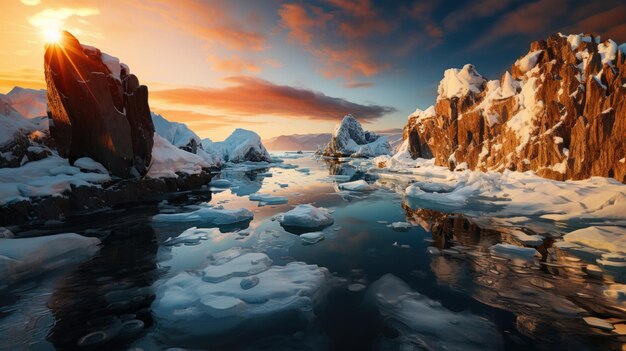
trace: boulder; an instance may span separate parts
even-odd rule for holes
[[[68,32],[63,32],[60,42],[47,45],[44,58],[44,63],[50,123],[50,132],[55,142],[60,155],[68,158],[71,163],[82,157],[89,157],[101,163],[114,175],[125,178],[134,175],[142,175],[146,173],[150,164],[154,130],[148,103],[148,90],[146,86],[140,85],[137,77],[131,74],[127,66],[96,48],[80,44],[78,40]]]

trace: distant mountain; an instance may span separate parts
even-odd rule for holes
[[[318,134],[304,134],[282,135],[262,141],[268,150],[293,151],[314,151],[327,145],[331,138],[331,133],[322,133]],[[387,136],[393,150],[394,148],[402,142],[402,129],[388,129],[390,130],[376,131],[377,134]]]
[[[331,137],[331,133],[323,133],[319,134],[304,134],[282,135],[262,141],[268,150],[295,151],[302,150],[305,151],[314,151],[318,149],[318,147],[322,147],[327,144]]]

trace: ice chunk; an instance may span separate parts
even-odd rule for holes
[[[325,238],[322,232],[308,232],[310,233],[305,233],[300,235],[300,237],[303,241],[304,242],[310,244],[314,244],[319,242]]]
[[[334,222],[332,214],[328,209],[321,207],[316,207],[310,204],[302,204],[285,213],[278,215],[276,218],[283,226],[309,228],[317,228],[331,225]]]
[[[233,210],[225,209],[221,206],[217,207],[213,207],[208,204],[203,204],[196,210],[191,212],[170,214],[159,214],[153,217],[153,221],[158,222],[201,222],[206,224],[219,225],[235,224],[252,220],[254,215],[251,211],[245,208],[241,208]]]
[[[326,290],[324,288],[329,277],[328,271],[324,268],[299,262],[293,262],[283,266],[267,266],[271,261],[264,253],[247,253],[220,265],[210,265],[200,271],[187,271],[179,273],[160,284],[156,292],[156,298],[152,306],[153,314],[159,325],[158,331],[164,339],[177,344],[192,344],[196,346],[199,339],[220,335],[238,328],[245,323],[247,328],[255,329],[270,328],[283,321],[282,317],[289,313],[308,314]],[[258,262],[264,270],[250,269],[252,260]],[[208,279],[207,272],[213,277],[219,276],[222,280],[216,282]]]
[[[338,157],[344,157],[348,156],[355,157],[372,157],[380,155],[388,155],[392,151],[387,136],[382,136],[372,132],[364,131],[361,125],[354,116],[347,114],[335,128],[330,141],[326,146],[323,153],[327,156]]]
[[[337,185],[338,188],[342,190],[357,191],[369,191],[374,190],[374,187],[373,187],[364,180],[357,180],[357,181],[342,183]]]
[[[267,204],[271,205],[284,204],[288,203],[288,199],[286,197],[282,196],[275,196],[268,194],[255,193],[248,196],[251,201],[259,201],[261,206]]]
[[[371,285],[367,293],[367,298],[380,312],[384,321],[397,330],[400,336],[388,341],[401,344],[389,349],[402,349],[401,346],[415,346],[413,340],[419,340],[421,348],[431,350],[500,350],[503,346],[499,331],[491,322],[480,316],[465,312],[453,312],[443,307],[440,303],[414,291],[400,279],[390,274],[386,274]]]
[[[28,278],[53,270],[79,263],[93,256],[99,249],[100,239],[86,237],[73,233],[65,233],[53,235],[29,238],[0,238],[0,281],[5,284]]]
[[[611,252],[626,253],[626,228],[617,226],[592,226],[573,231],[567,234],[563,238],[565,242],[580,244],[592,248]]]
[[[412,227],[410,223],[406,222],[394,222],[388,225],[391,228],[396,231],[405,232],[409,230]]]
[[[221,264],[215,265],[208,265],[203,271],[203,279],[206,281],[215,283],[235,277],[242,277],[257,274],[266,271],[272,265],[272,260],[266,255],[262,253],[246,253],[236,257],[231,260]]]

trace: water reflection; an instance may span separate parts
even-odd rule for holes
[[[536,248],[536,261],[528,264],[494,255],[488,248],[499,243],[519,245],[502,227],[502,231],[482,228],[463,216],[440,213],[431,210],[413,209],[407,204],[402,204],[408,218],[431,230],[433,240],[431,245],[442,253],[433,256],[431,268],[439,283],[460,291],[487,305],[514,313],[516,329],[522,334],[547,349],[620,349],[624,339],[617,334],[590,327],[583,320],[583,316],[598,315],[615,322],[623,321],[625,304],[619,300],[606,295],[606,286],[609,282],[589,276],[586,272],[584,263],[552,247],[553,239],[548,239]]]
[[[141,224],[122,228],[115,228],[105,241],[99,255],[92,260],[83,264],[70,275],[60,281],[48,303],[56,320],[47,338],[59,349],[73,349],[77,347],[96,346],[100,348],[119,349],[128,345],[129,341],[141,334],[144,329],[152,325],[150,305],[154,297],[151,286],[158,274],[155,258],[158,247],[153,229],[148,225]]]

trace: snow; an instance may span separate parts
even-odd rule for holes
[[[169,121],[161,115],[151,112],[152,120],[154,124],[156,133],[178,148],[190,147],[194,141],[198,147],[196,151],[196,154],[206,161],[210,165],[214,167],[220,167],[222,163],[221,155],[213,148],[213,144],[210,139],[201,140],[199,136],[194,132],[184,123],[173,122]]]
[[[616,43],[613,40],[609,39],[608,40],[598,45],[598,52],[600,55],[602,64],[611,64],[616,59],[618,47]]]
[[[444,73],[444,77],[439,84],[438,89],[438,99],[458,97],[464,96],[471,92],[477,94],[481,92],[486,81],[487,80],[477,72],[474,66],[470,64],[465,64],[462,69],[447,69]]]
[[[180,149],[173,145],[155,132],[154,137],[154,145],[152,151],[152,161],[147,176],[151,178],[178,178],[178,173],[189,174],[197,174],[202,172],[203,168],[207,168],[211,166],[202,157]]]
[[[520,106],[520,109],[505,125],[516,134],[519,143],[517,149],[520,150],[527,144],[530,139],[532,132],[535,128],[534,122],[537,116],[542,113],[544,104],[536,98],[536,93],[539,83],[538,77],[531,77],[523,83],[521,92],[518,96],[518,102]]]
[[[337,185],[337,186],[340,190],[359,191],[369,191],[374,190],[374,187],[373,187],[364,180],[357,180],[357,181],[342,183]]]
[[[530,262],[534,261],[534,256],[537,251],[533,248],[521,247],[516,245],[499,243],[490,247],[490,251],[491,251],[493,255],[501,257],[508,258],[515,261],[523,261]]]
[[[68,160],[54,154],[46,158],[36,161],[29,162],[17,168],[0,168],[0,204],[24,200],[31,198],[49,196],[53,195],[57,196],[66,191],[70,191],[72,186],[97,186],[112,180],[108,173],[103,174],[90,172],[82,172],[80,168],[69,164]]]
[[[585,228],[579,229],[566,234],[563,238],[565,242],[579,244],[591,248],[609,252],[626,254],[626,227],[612,226],[591,226]]]
[[[27,238],[0,238],[0,287],[24,279],[30,278],[46,272],[79,263],[93,256],[99,249],[100,239],[86,237],[73,233],[65,233],[55,235]]]
[[[187,146],[194,141],[199,145],[202,143],[200,137],[183,123],[171,122],[166,119],[161,115],[151,112],[152,121],[153,121],[156,133],[160,136],[169,141],[170,143],[179,148]]]
[[[531,172],[487,172],[469,171],[453,172],[444,167],[435,166],[432,160],[417,159],[403,162],[388,157],[381,161],[383,168],[372,168],[368,171],[374,174],[381,180],[389,179],[400,184],[393,189],[405,195],[405,201],[413,207],[462,213],[478,219],[485,218],[496,219],[501,222],[509,221],[511,217],[530,216],[553,223],[552,232],[566,234],[569,225],[580,229],[581,224],[592,225],[599,223],[606,225],[626,225],[626,186],[610,178],[594,177],[584,180],[559,181],[542,178]]]
[[[422,120],[428,118],[436,116],[435,107],[431,104],[426,110],[416,109],[413,113],[408,116],[408,119],[416,118],[416,121]]]
[[[421,348],[431,350],[498,350],[503,347],[500,333],[492,323],[479,315],[475,315],[469,312],[454,312],[447,309],[438,302],[413,290],[403,281],[391,274],[386,274],[371,285],[367,292],[368,301],[378,308],[383,320],[399,333],[398,337],[386,341],[401,344],[384,349],[414,349],[416,338]]]
[[[23,116],[28,119],[47,115],[47,98],[45,89],[36,90],[18,87],[17,86],[4,96],[10,105],[19,113]]]
[[[96,173],[107,174],[109,173],[107,169],[101,164],[88,157],[84,157],[77,159],[74,163],[74,167],[76,167],[82,170],[87,171],[95,172]]]
[[[118,80],[121,80],[121,71],[122,67],[118,58],[107,54],[103,52],[101,52],[101,57],[102,61],[107,67],[111,73],[112,77]]]
[[[396,231],[403,232],[409,231],[412,226],[410,223],[406,222],[394,222],[388,225],[388,227],[390,227],[394,230]]]
[[[219,252],[212,256],[221,258],[216,262],[210,262],[206,267],[196,270],[182,272],[168,279],[160,285],[156,291],[156,298],[152,306],[152,312],[159,326],[159,331],[167,339],[184,344],[197,338],[204,338],[228,332],[245,323],[249,326],[268,327],[281,322],[281,316],[294,312],[303,315],[309,313],[323,295],[330,275],[326,269],[300,262],[292,262],[284,266],[272,266],[272,260],[264,253],[248,252],[242,249],[232,248],[223,254]]]
[[[262,143],[259,135],[252,131],[238,128],[224,141],[212,143],[212,146],[225,162],[231,162],[236,163],[248,161],[262,161],[271,162],[271,157]]]
[[[391,148],[387,136],[381,136],[372,132],[364,131],[361,125],[354,116],[349,114],[344,117],[340,123],[336,125],[331,140],[327,146],[325,153],[332,156],[371,157],[390,154]]]
[[[153,217],[153,222],[200,222],[207,225],[225,225],[239,223],[249,221],[254,217],[253,213],[249,210],[245,208],[241,208],[233,210],[225,209],[221,206],[217,207],[212,207],[209,203],[199,204],[199,208],[191,212],[170,214],[158,214]]]
[[[539,57],[543,51],[544,50],[538,50],[530,52],[523,57],[516,61],[515,64],[520,70],[524,74],[530,71],[535,66],[537,62]]]
[[[331,225],[334,222],[332,214],[328,209],[321,207],[316,207],[310,204],[302,204],[285,213],[281,214],[276,217],[280,224],[284,226],[304,228],[317,228]]]

